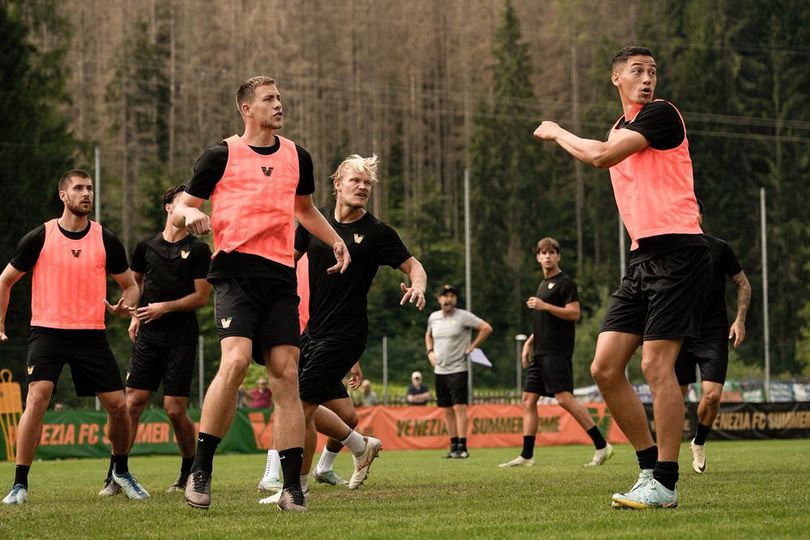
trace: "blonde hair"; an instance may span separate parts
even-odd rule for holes
[[[350,168],[368,178],[374,183],[380,182],[377,177],[378,163],[378,157],[373,153],[371,157],[365,158],[357,154],[353,154],[345,158],[330,177],[334,181],[338,181],[342,179],[345,173],[345,169]]]

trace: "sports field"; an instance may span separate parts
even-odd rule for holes
[[[357,491],[312,484],[308,514],[283,514],[273,507],[259,505],[255,486],[264,466],[262,455],[219,456],[215,462],[212,509],[206,512],[187,507],[180,494],[165,495],[163,491],[176,477],[178,459],[167,457],[132,458],[131,468],[153,496],[147,502],[130,501],[122,496],[100,500],[96,495],[107,466],[106,460],[77,460],[34,463],[30,479],[30,499],[21,507],[0,507],[0,538],[41,537],[76,537],[337,538],[619,538],[638,537],[675,538],[720,538],[807,537],[810,526],[810,441],[775,441],[711,442],[707,445],[709,470],[702,477],[692,473],[688,448],[684,445],[681,456],[680,509],[652,511],[613,510],[609,506],[611,492],[631,487],[636,473],[635,457],[630,446],[617,447],[617,455],[601,468],[590,470],[581,467],[592,453],[586,446],[539,448],[535,467],[527,469],[498,469],[497,464],[517,455],[518,449],[474,450],[469,460],[442,460],[439,451],[382,452],[365,486]],[[5,494],[13,477],[13,464],[0,463],[0,476]],[[352,461],[342,453],[336,464],[336,471],[349,475]]]

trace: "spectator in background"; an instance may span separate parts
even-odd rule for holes
[[[407,402],[412,405],[426,405],[432,397],[430,390],[427,386],[423,384],[422,375],[420,371],[414,371],[411,376],[411,384],[408,386],[406,398]]]
[[[250,397],[246,389],[242,383],[239,387],[237,395],[237,408],[244,408],[250,406]]]
[[[361,383],[362,396],[361,403],[362,406],[373,406],[378,404],[378,398],[375,392],[371,388],[371,382],[367,379]]]
[[[65,408],[64,404],[60,402],[55,402],[53,410],[56,412],[60,412],[65,410]]]
[[[261,377],[257,381],[257,387],[249,392],[250,400],[250,406],[253,408],[269,408],[272,402],[272,394],[268,386],[267,378]]]

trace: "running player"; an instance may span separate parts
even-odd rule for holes
[[[59,196],[64,206],[62,215],[39,226],[23,237],[13,258],[0,275],[0,341],[7,341],[4,324],[11,288],[26,272],[32,271],[31,329],[27,355],[28,389],[25,409],[17,430],[15,480],[11,491],[2,501],[6,504],[22,504],[28,497],[28,475],[40,437],[44,415],[64,365],[69,364],[78,396],[96,396],[107,412],[113,467],[111,479],[131,499],[143,499],[150,496],[128,470],[128,453],[130,437],[130,423],[119,369],[106,338],[105,310],[122,317],[129,317],[129,309],[137,303],[138,288],[128,267],[124,247],[112,233],[88,219],[93,203],[93,182],[87,172],[72,168],[61,177],[58,184]],[[106,300],[108,272],[123,290],[120,300],[113,306]]]
[[[316,481],[333,485],[346,484],[332,469],[335,458],[344,444],[354,455],[354,472],[348,484],[349,489],[357,489],[365,480],[372,462],[381,448],[381,441],[372,437],[363,437],[352,430],[359,420],[342,380],[350,372],[350,386],[358,387],[363,378],[359,362],[368,339],[367,295],[379,267],[385,265],[395,268],[408,275],[410,286],[399,284],[403,296],[399,304],[414,303],[419,310],[424,308],[427,277],[422,265],[407,249],[396,232],[365,209],[377,179],[378,157],[365,158],[353,154],[342,162],[331,177],[336,199],[335,205],[319,209],[349,247],[352,263],[344,274],[327,274],[325,270],[334,264],[334,257],[331,249],[300,226],[297,230],[295,247],[297,258],[307,254],[309,282],[309,320],[302,337],[299,389],[308,423],[308,434],[303,471],[308,471],[315,451],[316,430],[330,436],[315,471]]]
[[[166,492],[184,490],[193,460],[195,449],[195,430],[187,411],[192,376],[194,369],[199,330],[195,310],[207,304],[212,289],[206,278],[210,262],[211,252],[207,244],[172,224],[175,198],[186,189],[182,184],[168,189],[163,196],[163,208],[167,215],[163,231],[139,242],[132,255],[131,270],[141,293],[140,306],[132,314],[129,335],[134,345],[126,380],[128,409],[131,422],[130,450],[135,440],[140,417],[153,392],[157,391],[162,381],[164,389],[163,405],[174,431],[182,459],[179,476]],[[106,483],[99,495],[115,495],[121,490],[111,479],[111,463]]]
[[[688,390],[688,384],[696,382],[696,367],[700,368],[702,393],[698,407],[698,422],[697,429],[690,446],[693,455],[692,468],[701,475],[706,469],[705,441],[718,413],[728,366],[728,344],[730,340],[736,349],[746,338],[745,321],[751,296],[750,284],[728,242],[706,234],[711,251],[713,266],[713,280],[702,317],[700,338],[685,341],[677,360],[675,369],[684,397]],[[725,285],[726,275],[737,287],[737,310],[734,322],[729,326],[725,305]],[[702,225],[703,206],[698,200]]]
[[[540,396],[554,397],[558,402],[582,427],[592,439],[595,449],[593,459],[584,466],[589,467],[599,466],[614,454],[613,446],[607,443],[586,408],[573,397],[573,369],[572,358],[575,339],[575,324],[580,318],[580,305],[576,283],[562,271],[559,265],[561,257],[559,241],[547,237],[538,241],[536,248],[536,258],[544,274],[544,279],[539,285],[536,296],[530,297],[525,304],[533,311],[533,332],[524,345],[522,353],[522,366],[528,369],[526,384],[522,398],[523,406],[523,448],[519,457],[498,466],[503,467],[532,466],[538,422],[537,404]]]
[[[675,377],[674,364],[684,338],[698,337],[703,302],[711,280],[711,254],[698,222],[698,208],[694,193],[692,167],[684,121],[673,104],[653,97],[657,81],[656,63],[650,50],[642,47],[626,47],[613,57],[611,79],[619,94],[623,115],[613,126],[606,141],[582,139],[549,121],[544,122],[533,132],[536,139],[555,142],[577,159],[596,168],[609,168],[618,209],[632,241],[630,264],[619,288],[613,295],[600,331],[591,371],[613,416],[636,450],[641,470],[639,480],[628,493],[615,493],[612,500],[618,505],[632,508],[677,507],[678,458],[685,406]],[[642,405],[625,375],[625,367],[642,341],[642,370],[651,388],[658,445],[653,441]]]
[[[196,234],[204,234],[213,228],[215,249],[208,277],[215,290],[215,316],[222,352],[220,367],[205,396],[195,458],[185,493],[186,500],[192,507],[208,509],[211,498],[211,475],[216,448],[229,429],[235,413],[237,392],[252,359],[266,367],[275,407],[274,438],[278,446],[284,478],[283,493],[278,505],[281,510],[306,511],[306,503],[299,483],[304,443],[304,417],[298,390],[298,357],[299,353],[298,302],[294,264],[294,218],[332,249],[337,262],[327,272],[344,272],[350,261],[346,246],[312,203],[314,184],[311,158],[305,149],[274,133],[284,125],[281,96],[273,79],[264,75],[246,80],[237,90],[237,105],[245,125],[243,136],[235,135],[208,149],[198,160],[188,190],[179,197],[174,210],[174,224]],[[211,218],[198,208],[209,198],[212,204]]]

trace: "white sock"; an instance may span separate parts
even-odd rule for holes
[[[333,469],[333,467],[335,460],[338,455],[338,452],[332,452],[325,447],[322,452],[318,463],[316,467],[316,472],[319,474]]]
[[[266,468],[265,476],[278,479],[279,478],[280,464],[280,460],[279,456],[278,451],[274,449],[270,449],[267,453]]]
[[[307,474],[303,474],[301,475],[300,476],[300,483],[302,492],[306,492],[308,489],[308,481],[309,475]]]
[[[353,430],[352,430],[345,440],[341,440],[340,442],[349,449],[352,453],[356,455],[360,454],[364,451],[366,442],[362,436]]]

